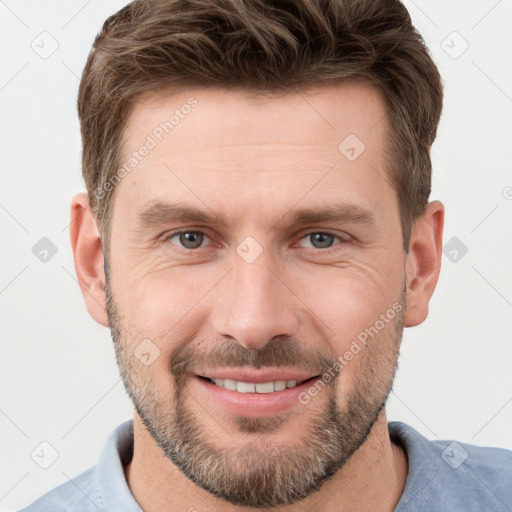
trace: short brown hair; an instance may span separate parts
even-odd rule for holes
[[[443,89],[440,75],[421,36],[413,26],[408,12],[400,0],[135,0],[106,20],[92,47],[80,83],[78,105],[83,148],[82,171],[92,209],[98,222],[104,251],[108,255],[113,193],[106,186],[119,169],[123,131],[134,103],[142,94],[195,87],[235,88],[256,93],[281,94],[319,85],[362,79],[376,86],[385,99],[391,133],[388,133],[388,176],[398,195],[404,251],[408,253],[412,224],[425,210],[431,190],[431,170],[430,147],[435,138],[442,108]]]

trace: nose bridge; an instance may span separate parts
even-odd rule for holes
[[[260,349],[276,336],[292,336],[297,332],[298,323],[292,291],[283,283],[284,277],[279,276],[281,266],[268,248],[264,249],[253,239],[246,239],[237,248],[233,260],[233,268],[222,288],[223,298],[219,302],[221,309],[216,312],[214,327],[217,335],[234,340],[247,348]]]

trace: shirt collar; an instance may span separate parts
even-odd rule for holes
[[[124,470],[124,466],[130,461],[133,456],[133,420],[128,420],[117,427],[109,436],[105,442],[98,461],[96,475],[96,485],[99,490],[106,511],[111,512],[119,510],[126,512],[143,512],[135,500],[126,481]]]
[[[408,505],[420,498],[420,497],[430,483],[439,474],[439,468],[430,463],[432,450],[431,442],[412,427],[402,422],[395,421],[388,423],[388,431],[392,442],[402,448],[408,459],[408,472],[405,487],[401,497],[395,509],[395,512],[403,511]]]

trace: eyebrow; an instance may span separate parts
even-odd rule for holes
[[[185,204],[156,201],[150,201],[139,210],[135,217],[138,228],[150,228],[175,223],[195,222],[209,224],[226,224],[225,219],[214,214]],[[323,205],[317,208],[305,208],[292,210],[285,214],[282,219],[273,225],[282,224],[286,218],[291,225],[327,222],[342,222],[366,225],[370,228],[376,224],[376,218],[373,213],[356,204],[342,203],[340,204]]]

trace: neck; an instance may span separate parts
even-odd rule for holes
[[[395,509],[404,489],[408,471],[408,463],[406,455],[401,448],[391,442],[388,431],[385,411],[382,411],[368,438],[339,471],[316,492],[295,505],[279,507],[279,510],[290,512],[309,510],[322,510],[326,512],[354,512],[372,510],[391,512]],[[134,456],[130,464],[125,467],[125,476],[132,493],[141,508],[146,512],[155,512],[159,511],[174,512],[186,510],[206,512],[245,512],[262,510],[230,504],[211,495],[197,486],[181,473],[169,459],[165,458],[136,413],[134,423]]]

